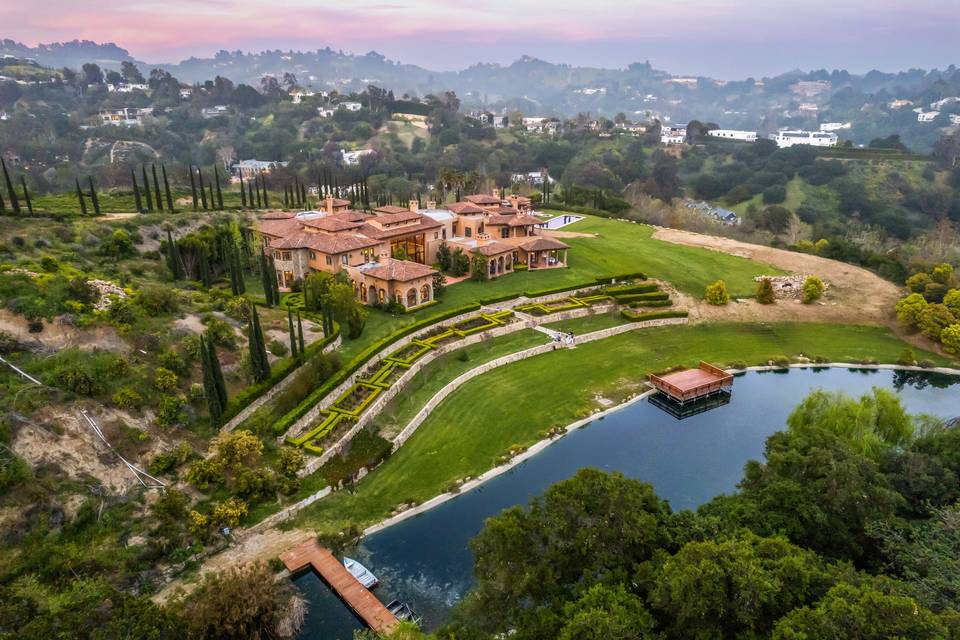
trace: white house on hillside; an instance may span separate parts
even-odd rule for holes
[[[359,165],[361,158],[374,153],[374,150],[370,149],[363,149],[359,150],[353,151],[342,150],[341,153],[342,159],[345,165],[352,166]]]
[[[348,101],[346,102],[342,102],[337,105],[338,107],[352,112],[356,112],[362,109],[362,104],[358,102]]]
[[[723,129],[716,129],[708,132],[709,136],[718,138],[750,142],[754,142],[758,139],[758,135],[756,131],[729,130]]]
[[[687,124],[680,125],[676,124],[661,124],[661,143],[665,145],[681,145],[686,142],[687,132]]]
[[[851,129],[852,123],[829,122],[827,123],[820,123],[820,132],[830,132]]]
[[[785,148],[800,144],[805,144],[813,146],[824,147],[835,146],[839,139],[836,133],[828,132],[816,132],[797,130],[782,130],[775,134],[771,134],[770,139],[776,142],[779,148]]]

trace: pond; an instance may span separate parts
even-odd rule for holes
[[[466,544],[481,530],[484,519],[510,506],[525,503],[556,482],[568,478],[585,466],[618,472],[651,483],[660,497],[667,499],[675,510],[696,508],[716,495],[734,490],[747,460],[761,458],[766,437],[783,428],[789,412],[811,391],[820,387],[859,396],[876,386],[898,391],[910,413],[926,413],[950,419],[960,415],[960,394],[955,386],[960,379],[936,374],[831,368],[827,369],[795,369],[788,372],[750,372],[736,378],[730,403],[680,421],[645,400],[622,408],[573,432],[508,472],[421,515],[399,523],[366,538],[351,554],[379,577],[381,583],[374,592],[385,603],[396,598],[408,603],[423,619],[424,628],[432,631],[444,622],[449,610],[469,589],[472,583],[472,555]],[[348,640],[361,624],[316,575],[307,572],[294,582],[309,600],[310,609],[300,640]]]

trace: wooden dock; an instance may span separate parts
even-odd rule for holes
[[[281,554],[280,558],[291,573],[296,573],[310,566],[371,629],[378,632],[390,632],[399,624],[399,620],[367,589],[360,583],[328,549],[322,547],[314,540],[310,540]]]
[[[733,385],[733,376],[724,370],[705,362],[701,361],[697,369],[690,369],[659,376],[651,374],[648,382],[655,388],[668,396],[673,400],[681,404],[700,399],[725,390]]]

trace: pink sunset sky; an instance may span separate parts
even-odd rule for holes
[[[634,61],[650,60],[655,66],[679,73],[697,72],[727,78],[775,73],[793,68],[904,69],[912,67],[945,67],[959,59],[957,44],[960,2],[949,0],[599,0],[346,0],[341,2],[296,0],[257,2],[234,0],[124,0],[120,2],[61,0],[0,0],[0,36],[29,44],[80,39],[115,43],[147,62],[175,62],[190,56],[208,56],[221,49],[236,50],[341,48],[358,54],[374,49],[392,59],[438,69],[458,69],[477,62],[509,62],[523,54],[574,64],[620,67]]]

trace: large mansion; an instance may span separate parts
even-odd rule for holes
[[[395,301],[410,309],[434,300],[433,279],[438,248],[445,242],[452,252],[459,248],[470,257],[481,256],[487,264],[487,277],[494,278],[513,271],[516,265],[524,264],[529,271],[566,266],[568,245],[554,238],[540,234],[542,221],[533,214],[530,199],[511,195],[504,201],[497,195],[478,194],[441,208],[428,201],[426,209],[420,209],[416,200],[411,200],[408,207],[385,206],[374,209],[372,213],[350,209],[350,201],[327,196],[322,210],[301,212],[275,211],[262,215],[253,228],[262,238],[262,247],[273,255],[280,287],[288,291],[294,282],[315,271],[334,273],[345,271],[353,282],[358,298],[367,305]]]

